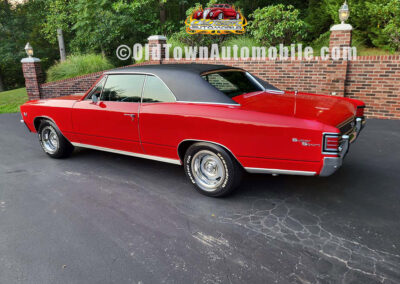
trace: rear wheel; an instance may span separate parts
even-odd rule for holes
[[[242,168],[234,158],[223,148],[217,145],[201,142],[190,146],[185,155],[184,162],[185,173],[190,180],[194,185],[197,191],[207,196],[218,197],[226,195],[232,192],[240,183],[242,175]]]
[[[39,141],[43,149],[46,154],[53,158],[63,158],[67,157],[71,154],[74,149],[73,145],[63,136],[57,127],[54,123],[48,120],[43,120],[40,124],[38,131]]]

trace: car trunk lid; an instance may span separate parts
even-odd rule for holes
[[[356,111],[356,107],[351,102],[335,97],[303,93],[285,92],[284,93],[270,92],[264,91],[266,92],[254,92],[232,98],[244,108],[255,111],[291,116],[304,119],[315,120],[335,127],[354,116]]]

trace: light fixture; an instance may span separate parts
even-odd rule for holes
[[[30,42],[28,42],[25,47],[25,50],[29,58],[32,58],[33,54],[33,49],[31,45],[28,43]]]
[[[342,24],[346,24],[345,23],[348,19],[350,15],[349,7],[348,6],[347,2],[346,0],[339,10],[339,17],[341,21]]]

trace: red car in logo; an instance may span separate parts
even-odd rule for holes
[[[195,19],[210,19],[214,20],[233,19],[240,20],[241,18],[241,14],[237,11],[236,11],[232,5],[226,4],[216,4],[209,7],[204,10],[198,10],[194,12],[193,17]]]

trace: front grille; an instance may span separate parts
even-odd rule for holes
[[[352,118],[342,123],[338,126],[338,130],[339,129],[341,134],[344,135],[348,135],[354,132],[356,124],[355,123],[355,119],[353,116]]]

